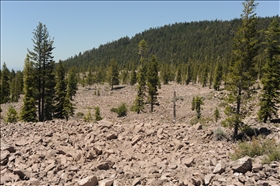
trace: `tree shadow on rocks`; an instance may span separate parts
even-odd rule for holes
[[[260,135],[265,136],[269,136],[267,135],[271,134],[271,130],[265,127],[262,127],[258,129],[259,128],[255,128],[248,126],[247,126],[242,129],[242,132],[237,135],[237,140],[246,141],[251,141],[254,135],[254,137],[256,137]]]
[[[119,90],[124,88],[127,87],[122,85],[120,86],[115,86],[114,85],[113,90]]]

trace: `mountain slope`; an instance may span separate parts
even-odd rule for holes
[[[218,56],[222,56],[226,58],[229,56],[232,48],[232,40],[238,28],[241,24],[241,19],[234,19],[230,21],[222,21],[218,20],[212,21],[205,21],[185,23],[175,23],[171,25],[167,25],[157,28],[151,28],[135,35],[133,38],[123,37],[117,40],[100,46],[71,57],[64,61],[66,66],[74,66],[86,68],[89,66],[94,66],[107,65],[113,57],[120,65],[126,65],[129,63],[137,64],[139,60],[138,49],[138,43],[143,39],[148,43],[149,49],[148,53],[156,55],[160,63],[164,62],[167,63],[184,63],[190,60],[201,61],[207,58],[213,57],[214,59]],[[265,18],[258,18],[258,30],[266,29],[270,22],[272,21],[273,17],[267,17]],[[260,32],[259,39],[260,41],[263,37]]]

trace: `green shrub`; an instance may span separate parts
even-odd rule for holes
[[[18,118],[18,116],[17,112],[13,106],[9,106],[8,111],[6,115],[5,122],[12,123],[17,122]]]
[[[95,107],[95,120],[98,121],[99,121],[103,119],[100,115],[100,109],[97,105],[97,107]]]
[[[197,124],[199,122],[199,118],[198,120],[196,116],[194,119],[193,117],[190,121],[190,124],[193,125]]]
[[[226,133],[222,128],[218,127],[214,132],[214,136],[215,140],[222,140],[222,139],[227,137],[227,134]]]
[[[117,108],[113,108],[109,110],[112,112],[114,112],[118,114],[118,117],[122,117],[127,115],[127,110],[128,110],[126,105],[127,104],[123,103]]]
[[[79,112],[77,114],[76,112],[76,117],[81,118],[83,118],[84,114],[85,113]]]
[[[87,112],[89,113],[85,116],[83,117],[85,118],[83,118],[85,122],[89,122],[93,121],[93,119],[90,111]]]
[[[257,156],[266,155],[264,159],[263,158],[263,163],[267,163],[268,164],[273,161],[279,161],[280,159],[280,145],[276,143],[277,142],[273,139],[265,139],[257,138],[253,137],[251,142],[240,142],[237,147],[237,148],[234,149],[234,153],[232,155],[231,153],[231,158],[234,160],[241,158],[247,155],[251,157]]]

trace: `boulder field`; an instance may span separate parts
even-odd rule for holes
[[[150,120],[142,122],[138,120],[125,121],[120,119],[113,122],[106,120],[88,123],[78,120],[72,120],[67,122],[63,120],[57,120],[33,123],[24,123],[20,122],[12,124],[1,123],[1,154],[0,158],[1,170],[1,185],[20,185],[24,186],[33,185],[90,186],[134,186],[139,185],[162,186],[197,186],[201,185],[224,186],[237,186],[241,185],[252,186],[275,186],[280,185],[280,163],[261,164],[261,157],[244,157],[235,161],[230,159],[229,153],[232,153],[237,143],[225,138],[219,141],[215,137],[215,128],[207,127],[197,124],[192,126],[188,124],[180,123],[176,124]],[[271,133],[267,137],[276,138],[279,142],[279,129],[271,124]]]

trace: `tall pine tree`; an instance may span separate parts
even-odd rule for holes
[[[58,64],[56,72],[56,80],[55,93],[56,95],[54,101],[55,101],[54,112],[54,117],[57,118],[63,119],[64,117],[63,109],[64,107],[65,98],[67,93],[66,91],[67,85],[65,79],[65,69],[61,61]]]
[[[271,119],[275,116],[277,116],[278,106],[277,106],[280,102],[280,29],[279,22],[275,18],[269,26],[268,30],[265,33],[265,41],[264,43],[266,47],[265,49],[266,63],[264,69],[263,77],[261,81],[263,85],[262,92],[260,100],[260,109],[258,113],[259,119],[266,123],[267,119]]]
[[[253,0],[247,0],[242,3],[244,7],[243,14],[241,14],[242,20],[242,24],[239,28],[234,38],[234,42],[232,54],[233,59],[227,79],[226,89],[229,91],[229,99],[227,100],[230,106],[226,107],[225,111],[228,116],[226,121],[229,125],[233,125],[234,129],[233,137],[236,138],[238,133],[238,130],[243,119],[246,115],[247,110],[246,103],[249,99],[251,95],[252,91],[252,86],[255,82],[256,76],[254,69],[254,59],[257,54],[257,46],[258,42],[256,39],[257,30],[256,29],[256,25],[257,23],[255,10],[257,5]]]
[[[137,77],[138,86],[137,87],[137,95],[135,101],[134,100],[133,110],[139,114],[140,112],[144,110],[145,101],[146,93],[146,60],[148,48],[148,46],[145,40],[141,40],[138,46],[139,51],[138,54],[140,54],[140,66],[138,70]]]
[[[222,78],[223,73],[222,70],[222,65],[219,59],[219,56],[217,62],[214,72],[214,86],[213,84],[214,89],[218,91],[220,89]]]
[[[76,92],[78,89],[77,85],[78,81],[76,74],[76,70],[75,68],[71,68],[68,73],[67,82],[67,93],[69,96],[71,101],[72,99],[73,101],[73,96],[77,95],[76,94]]]
[[[4,103],[8,102],[10,99],[10,84],[9,86],[10,80],[10,72],[6,65],[5,61],[2,66],[1,75],[1,89],[0,102],[1,104]]]
[[[158,62],[155,56],[153,55],[151,58],[151,60],[148,66],[147,77],[148,96],[148,103],[149,103],[151,107],[150,108],[150,112],[153,112],[154,108],[154,105],[157,104],[157,99],[159,83],[158,70]]]
[[[119,71],[117,62],[113,59],[110,62],[110,64],[108,74],[108,80],[110,87],[111,85],[111,90],[113,90],[113,86],[115,85],[119,85]]]
[[[49,120],[52,119],[53,100],[54,96],[54,82],[55,84],[54,77],[54,63],[53,59],[52,52],[54,48],[53,46],[54,40],[50,38],[49,33],[46,26],[40,22],[36,28],[33,33],[33,38],[32,40],[34,45],[33,51],[28,49],[28,51],[30,58],[35,65],[36,75],[35,73],[36,79],[37,94],[36,98],[38,105],[38,115],[39,121]]]

